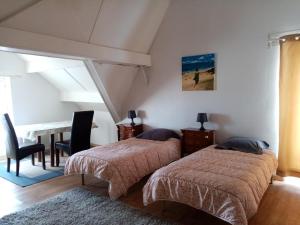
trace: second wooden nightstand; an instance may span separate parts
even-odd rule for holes
[[[215,135],[215,131],[213,130],[201,130],[194,128],[187,128],[185,129],[181,129],[183,135],[182,140],[182,149],[183,155],[186,154],[190,154],[194,152],[204,148],[210,145],[214,144]]]
[[[143,132],[143,124],[136,124],[132,126],[131,124],[119,124],[117,125],[118,129],[118,140],[124,140],[129,138],[134,137]]]

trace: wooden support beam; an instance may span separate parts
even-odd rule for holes
[[[24,53],[39,55],[78,59],[86,59],[115,64],[136,65],[147,66],[151,66],[151,60],[150,55],[128,51],[120,49],[102,46],[76,41],[59,38],[47,35],[45,35],[4,27],[0,27],[0,50],[5,51]]]
[[[94,64],[91,60],[85,60],[84,62],[97,88],[105,104],[113,119],[115,123],[119,122],[121,117],[120,116],[116,110],[114,105],[111,100],[100,78]]]
[[[145,71],[145,68],[141,66],[139,68],[144,78],[145,83],[148,87],[149,82],[149,78]]]

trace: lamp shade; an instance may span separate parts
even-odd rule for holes
[[[208,121],[207,116],[207,114],[205,113],[198,113],[197,118],[197,122],[203,122],[201,123],[206,122]]]
[[[136,112],[133,110],[129,110],[128,113],[128,118],[136,118]]]

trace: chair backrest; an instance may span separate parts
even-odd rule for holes
[[[13,126],[10,119],[9,115],[7,113],[2,115],[1,116],[1,123],[3,127],[4,134],[4,138],[6,150],[6,154],[8,158],[11,158],[16,159],[18,150],[19,148],[17,137]]]
[[[71,155],[77,152],[91,148],[90,147],[90,140],[92,124],[93,119],[94,111],[82,111],[78,112],[74,112],[72,126],[70,144],[70,152],[69,154]]]

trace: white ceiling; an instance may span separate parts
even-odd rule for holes
[[[124,49],[139,52],[146,53],[148,52],[168,6],[169,2],[168,0],[103,0],[103,4],[98,18],[96,22],[94,31],[91,37],[91,43]]]
[[[39,73],[57,88],[62,92],[65,91],[84,91],[97,92],[97,89],[94,83],[90,77],[90,75],[85,66],[83,62],[79,60],[74,60],[58,58],[41,56],[32,55],[24,54],[16,54],[19,56],[26,62],[27,68],[27,73]]]
[[[24,54],[15,54],[18,56],[26,62],[27,66],[27,72],[30,73],[34,73],[38,72],[58,69],[84,66],[84,63],[80,60],[64,59],[62,58],[48,57],[36,55]],[[10,54],[9,52],[6,54]]]
[[[1,9],[0,12],[0,18],[1,26],[43,34],[89,43],[140,52],[144,53],[148,52],[157,31],[170,2],[169,0],[73,0],[44,0],[38,1],[4,0],[0,0]]]
[[[78,0],[42,0],[44,1],[39,1],[35,4],[21,12],[9,18],[1,24],[7,27],[19,29],[43,34],[65,38],[80,41],[88,41],[97,13],[101,3],[101,0],[90,0],[86,1]]]
[[[41,56],[4,52],[0,51],[0,75],[11,76],[30,76],[30,74],[39,74],[57,89],[60,93],[62,101],[83,102],[98,103],[104,103],[85,65],[82,61]]]
[[[40,0],[4,0],[0,0],[0,21],[1,21],[6,18],[17,13],[21,10],[39,1]]]

